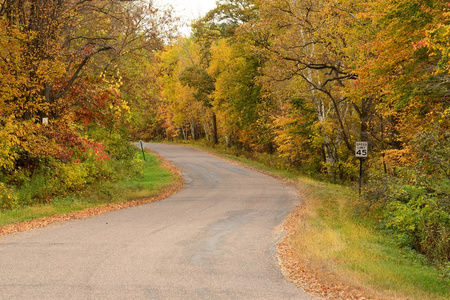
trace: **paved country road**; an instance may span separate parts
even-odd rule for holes
[[[283,234],[277,227],[298,202],[298,197],[295,191],[274,179],[194,149],[171,145],[150,144],[146,146],[166,158],[180,169],[186,182],[185,189],[165,200],[82,220],[77,220],[0,238],[0,299],[313,299],[283,278],[276,257],[276,244]]]

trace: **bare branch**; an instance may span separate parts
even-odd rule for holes
[[[54,98],[54,100],[56,100],[62,97],[74,83],[78,77],[80,73],[84,67],[92,57],[93,56],[101,52],[106,51],[113,49],[112,47],[109,46],[100,48],[94,52],[91,53],[85,57],[76,70],[69,81],[67,83],[62,90],[60,90]]]

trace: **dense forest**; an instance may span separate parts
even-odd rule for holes
[[[89,0],[16,1],[2,0],[0,10],[0,209],[10,209],[45,200],[19,197],[17,188],[37,176],[56,177],[58,181],[48,183],[52,194],[75,189],[95,180],[113,177],[113,161],[131,161],[134,155],[128,143],[131,139],[203,140],[213,146],[220,144],[250,154],[264,154],[275,157],[286,165],[317,178],[347,184],[358,180],[359,163],[355,156],[355,142],[368,141],[370,155],[364,162],[363,211],[377,212],[381,227],[398,236],[399,240],[436,261],[450,261],[450,2],[423,0],[218,0],[215,9],[192,23],[191,36],[176,36],[176,21],[168,10],[156,9],[151,1]]]

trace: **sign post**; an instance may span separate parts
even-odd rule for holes
[[[363,159],[367,158],[368,156],[368,142],[356,142],[355,149],[355,155],[360,161],[360,168],[359,187],[359,195],[361,195],[362,182],[363,170]]]
[[[146,161],[144,149],[145,144],[144,143],[141,139],[139,142],[140,147],[142,151],[144,161]]]

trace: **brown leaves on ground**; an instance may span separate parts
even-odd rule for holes
[[[287,218],[283,224],[283,229],[287,231],[285,238],[278,244],[278,257],[282,271],[286,278],[310,294],[320,297],[330,299],[355,299],[359,300],[372,299],[377,299],[361,288],[351,285],[340,278],[338,274],[315,262],[306,261],[295,252],[293,246],[290,241],[290,237],[295,233],[298,227],[298,221],[302,218],[305,207],[304,201]]]

